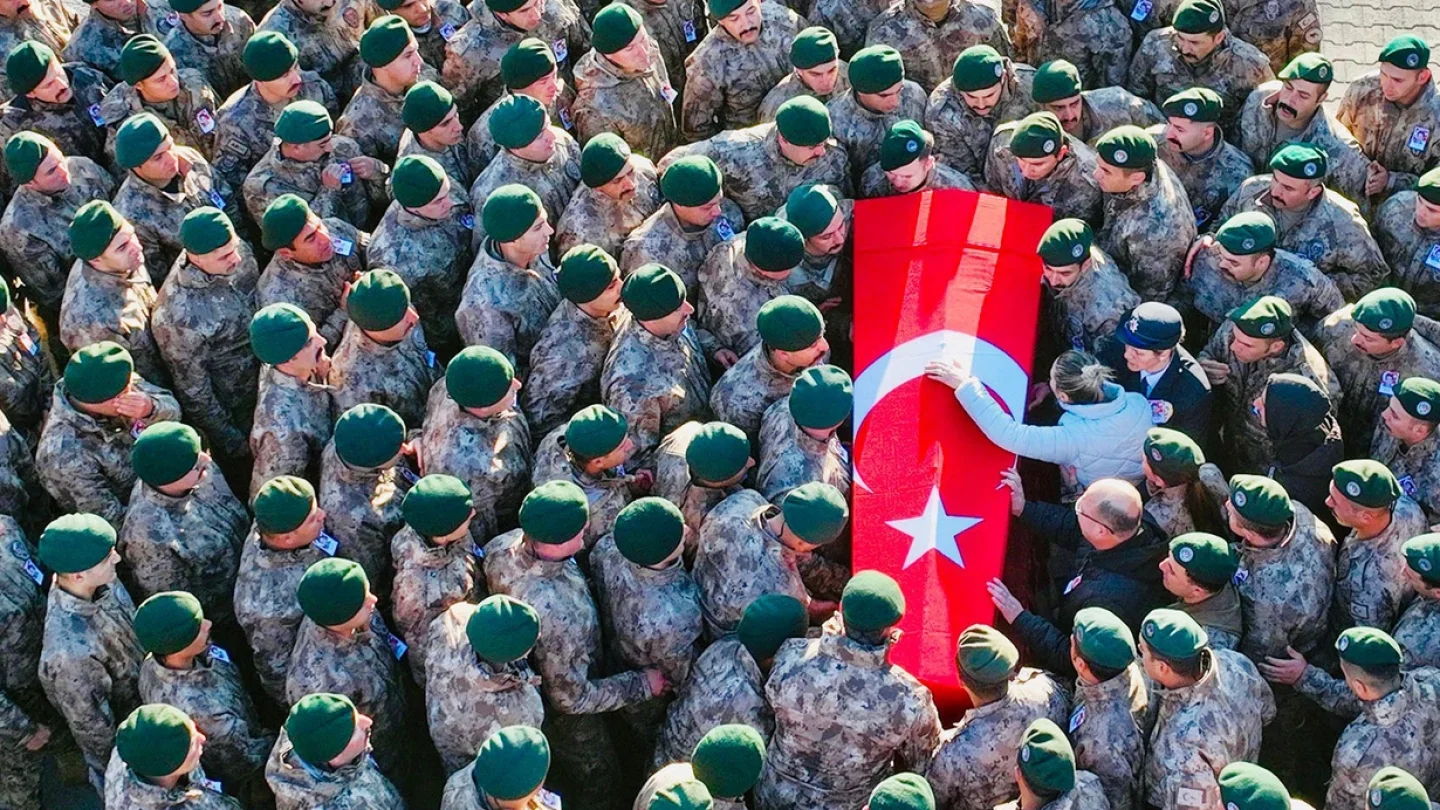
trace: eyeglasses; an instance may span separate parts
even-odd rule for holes
[[[1080,517],[1092,521],[1113,534],[1116,533],[1115,529],[1108,524],[1092,516],[1081,510],[1078,500],[1075,505],[1075,513]]]

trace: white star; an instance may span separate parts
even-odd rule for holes
[[[903,568],[908,568],[928,552],[933,550],[963,567],[964,562],[956,541],[956,536],[981,522],[981,518],[951,515],[944,508],[938,488],[932,485],[932,489],[922,514],[913,518],[886,522],[888,526],[913,537]]]

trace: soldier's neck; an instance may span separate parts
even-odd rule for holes
[[[530,269],[541,253],[528,251],[519,248],[515,242],[496,242],[496,248],[501,257],[508,263],[523,269]]]
[[[934,23],[940,23],[948,16],[950,9],[948,0],[917,0],[915,7],[920,14]]]

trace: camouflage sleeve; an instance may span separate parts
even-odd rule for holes
[[[1242,204],[1240,197],[1242,192],[1237,188],[1225,202],[1217,216],[1211,218],[1206,224],[1206,231],[1212,233],[1223,223],[1235,214],[1239,212]]]
[[[1194,746],[1182,762],[1166,762],[1161,783],[1154,788],[1151,796],[1159,800],[1158,810],[1211,810],[1220,806],[1220,797],[1216,773],[1227,763],[1223,759],[1212,766],[1210,754],[1199,746]]]
[[[1320,280],[1312,291],[1310,306],[1311,314],[1318,318],[1323,319],[1330,314],[1344,307],[1346,299],[1337,285],[1336,280],[1320,273]]]
[[[663,416],[660,397],[654,396],[639,391],[639,396],[631,396],[631,392],[623,391],[617,396],[607,398],[607,405],[618,411],[625,417],[629,427],[629,435],[636,445],[636,454],[644,458],[654,448],[658,446],[663,436],[662,422]]]
[[[1390,272],[1378,245],[1357,221],[1357,229],[1364,238],[1341,239],[1340,251],[1344,258],[1343,265],[1347,272],[1334,272],[1331,276],[1346,300],[1357,300],[1369,292],[1384,286]]]
[[[584,668],[589,656],[579,656],[565,644],[548,644],[543,641],[534,648],[533,656],[542,678],[542,690],[555,709],[566,714],[597,714],[611,711],[642,702],[650,698],[648,683],[643,673],[637,670],[592,680]]]
[[[52,705],[59,709],[90,767],[102,773],[110,756],[117,722],[110,701],[111,679],[103,663],[88,655],[76,656],[63,654],[41,657],[39,674],[43,688]]]
[[[251,479],[250,494],[252,498],[261,486],[272,478],[283,475],[306,477],[311,464],[311,449],[304,436],[292,433],[285,435],[257,422],[250,435],[250,446],[255,462]]]
[[[1326,711],[1348,720],[1358,717],[1362,712],[1363,704],[1344,681],[1333,677],[1324,670],[1312,665],[1308,665],[1295,685],[1296,690],[1312,700]]]
[[[234,421],[217,396],[210,372],[205,363],[205,356],[197,342],[203,342],[204,336],[193,330],[173,327],[163,318],[151,324],[155,342],[173,377],[176,398],[180,401],[189,420],[206,434],[210,441],[230,457],[246,455],[247,438]]]
[[[5,691],[0,690],[0,739],[18,742],[30,736],[36,729],[36,724]]]
[[[1335,113],[1335,119],[1353,133],[1357,132],[1357,125],[1359,121],[1360,103],[1364,88],[1358,83],[1352,83],[1347,89],[1338,106]]]
[[[483,345],[491,348],[505,355],[514,363],[517,345],[515,326],[510,316],[498,308],[486,305],[468,307],[462,304],[456,315],[457,328],[467,346]]]
[[[10,262],[12,268],[25,267],[24,273],[16,272],[23,278],[37,278],[58,279],[59,292],[63,292],[64,281],[68,275],[70,268],[70,257],[62,255],[56,251],[47,243],[27,233],[20,233],[15,240],[8,238],[0,239],[0,245],[4,250],[4,258]]]
[[[173,533],[174,527],[167,521],[142,523],[133,519],[124,521],[118,534],[116,550],[125,561],[134,581],[134,596],[137,603],[155,593],[169,589],[187,580],[187,566],[167,543],[154,541],[150,538],[163,539],[165,534]]]
[[[930,691],[916,683],[913,693],[921,702],[910,734],[896,753],[904,769],[919,774],[924,774],[938,746],[942,731],[942,726]]]
[[[1145,45],[1148,40],[1148,36],[1136,53],[1130,66],[1128,80],[1124,87],[1133,94],[1141,98],[1155,101],[1154,59]]]
[[[37,458],[37,468],[41,482],[49,493],[67,511],[92,513],[98,515],[118,529],[122,523],[125,507],[111,491],[106,480],[97,468],[74,453],[68,453],[65,458],[51,458],[44,456]]]
[[[713,71],[703,60],[707,49],[701,48],[686,59],[686,79],[681,109],[681,135],[686,142],[693,142],[708,138],[720,130],[717,117],[724,101],[724,92]]]

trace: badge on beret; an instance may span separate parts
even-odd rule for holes
[[[1031,747],[1027,745],[1021,749],[1020,757],[1023,762],[1029,762],[1031,758]]]
[[[1242,249],[1247,250],[1253,250],[1255,246],[1255,241],[1251,238],[1247,238],[1242,241]]]
[[[1071,252],[1072,256],[1078,259],[1083,255],[1084,251],[1083,245],[1077,244],[1072,247]]]
[[[1117,163],[1125,163],[1128,159],[1128,154],[1124,149],[1115,150],[1114,156]]]
[[[1266,323],[1261,325],[1260,329],[1261,335],[1268,336],[1274,334],[1276,327],[1274,323]]]
[[[1146,622],[1143,628],[1143,635],[1147,637],[1153,637],[1158,629],[1154,621]]]
[[[1346,494],[1353,498],[1358,497],[1361,493],[1361,488],[1358,482],[1352,481],[1346,484]]]
[[[1386,317],[1379,320],[1379,326],[1381,330],[1388,330],[1393,328],[1393,319]]]
[[[1043,152],[1048,155],[1054,151],[1056,147],[1055,141],[1051,140],[1046,140],[1043,145]]]
[[[1085,634],[1084,625],[1080,626],[1076,626],[1074,629],[1074,635],[1077,640],[1083,640]],[[16,545],[19,545],[18,540]]]
[[[1317,74],[1318,78],[1324,80],[1329,78],[1329,69],[1326,65],[1321,65],[1317,70]]]
[[[1377,807],[1381,805],[1383,796],[1381,790],[1378,788],[1370,791],[1370,801],[1372,805]]]
[[[1307,177],[1314,177],[1318,170],[1317,165],[1312,162],[1307,162],[1304,167],[1304,172]]]
[[[1184,106],[1185,117],[1192,118],[1198,113],[1198,106],[1193,102],[1187,102]]]
[[[1337,649],[1343,652],[1348,648],[1351,639],[1347,636],[1343,636],[1338,640]]]
[[[1412,53],[1406,57],[1406,62],[1407,66],[1413,68],[1417,66],[1419,61],[1418,54]]]
[[[919,144],[914,140],[906,140],[906,151],[911,154],[918,152]]]
[[[997,78],[1003,76],[1003,66],[1001,63],[997,63],[994,67],[994,73]],[[1412,55],[1412,61],[1414,58]]]
[[[1194,550],[1187,546],[1179,549],[1176,555],[1178,560],[1182,563],[1188,564],[1194,560]]]
[[[1417,402],[1416,409],[1420,416],[1427,416],[1431,411],[1431,404],[1426,401]]]
[[[1430,559],[1421,557],[1416,564],[1420,571],[1427,573],[1431,570],[1432,564]]]
[[[1163,455],[1158,448],[1152,448],[1151,452],[1151,456],[1154,461],[1158,462],[1163,461]]]
[[[1212,11],[1209,16],[1209,22],[1213,23],[1218,22],[1220,17],[1218,12]]]
[[[1246,505],[1248,499],[1246,495],[1243,491],[1236,491],[1233,495],[1232,499],[1235,505],[1242,508]]]
[[[1226,810],[1239,810],[1238,806],[1233,802],[1231,802],[1226,804]]]

